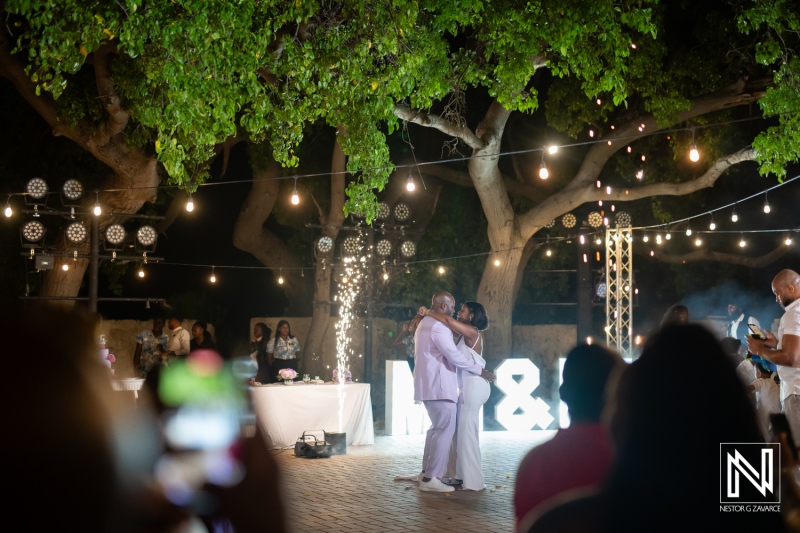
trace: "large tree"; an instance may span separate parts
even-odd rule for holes
[[[121,212],[133,211],[153,196],[159,162],[172,183],[191,190],[208,178],[207,162],[226,139],[240,135],[270,142],[274,159],[286,166],[296,166],[305,124],[321,119],[348,132],[338,140],[350,171],[358,177],[348,184],[345,210],[375,216],[375,196],[392,173],[386,138],[402,120],[437,129],[467,146],[472,154],[467,173],[482,202],[491,248],[478,295],[495,318],[493,353],[509,352],[511,313],[522,271],[536,245],[532,237],[552,219],[599,197],[592,183],[607,169],[610,158],[624,145],[670,124],[684,124],[727,108],[757,102],[765,85],[744,81],[745,66],[760,66],[773,83],[761,100],[770,114],[780,114],[779,122],[754,144],[719,153],[699,176],[672,183],[649,182],[611,196],[621,201],[661,194],[687,194],[713,182],[729,166],[758,157],[764,171],[779,172],[796,154],[797,115],[787,115],[797,94],[796,17],[788,3],[757,1],[750,10],[715,2],[662,6],[646,1],[481,2],[476,0],[366,3],[358,1],[312,3],[246,0],[226,6],[187,0],[170,2],[54,0],[48,3],[12,0],[3,5],[5,24],[0,43],[0,71],[60,135],[66,135],[108,165],[112,175],[102,188],[123,190],[100,198]],[[539,105],[536,73],[543,70],[568,82],[549,96],[562,104],[548,117],[554,127],[576,136],[596,122],[609,144],[597,144],[588,149],[578,170],[542,195],[524,174],[505,179],[499,156],[509,118],[516,112],[532,112]],[[685,30],[681,17],[668,9],[682,9],[710,31],[693,39],[715,47],[702,54],[682,42]],[[719,37],[736,34],[735,23],[751,39],[730,39],[742,61],[727,61]],[[463,102],[477,92],[490,98],[477,119],[468,121]],[[509,193],[527,196],[533,204],[518,203]],[[55,280],[67,294],[78,287]],[[715,54],[719,65],[702,64]],[[685,65],[677,69],[675,49]]]

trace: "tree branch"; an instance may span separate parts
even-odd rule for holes
[[[465,171],[461,171],[450,168],[444,165],[433,164],[431,165],[424,165],[419,167],[421,174],[434,176],[444,181],[464,187],[474,188],[474,184],[469,173]],[[546,192],[529,185],[520,182],[510,177],[503,175],[503,181],[508,192],[514,194],[528,198],[535,202],[541,202],[549,196]]]
[[[660,261],[675,264],[681,264],[689,262],[706,261],[713,261],[753,268],[759,268],[767,266],[788,253],[791,247],[784,245],[780,245],[765,255],[758,257],[750,257],[729,253],[720,252],[708,250],[699,250],[680,255],[672,255],[667,253],[654,250],[655,254],[652,257]],[[650,257],[649,251],[641,247],[635,247],[636,252],[640,254],[646,254]]]
[[[759,84],[760,80],[747,84],[743,79],[719,91],[694,99],[690,108],[680,113],[676,119],[669,124],[659,125],[657,119],[651,115],[645,115],[629,121],[618,126],[611,135],[606,136],[603,140],[612,142],[597,143],[588,152],[578,172],[566,188],[570,190],[585,190],[589,184],[595,181],[610,157],[620,149],[642,137],[649,135],[666,127],[715,111],[727,108],[750,104],[758,100],[763,94],[763,88],[753,87]]]
[[[99,128],[93,140],[100,146],[107,144],[116,135],[123,132],[129,121],[130,113],[123,107],[120,99],[115,92],[110,72],[110,63],[112,56],[117,53],[116,44],[109,42],[102,45],[94,54],[94,65],[96,84],[99,97],[108,115],[108,121]]]
[[[431,127],[439,130],[446,134],[459,139],[464,142],[474,150],[479,150],[485,147],[486,144],[480,139],[467,127],[452,123],[436,115],[413,110],[408,105],[399,104],[395,106],[394,114],[404,120],[426,127]]]
[[[36,94],[36,86],[25,72],[25,65],[20,57],[11,53],[12,47],[4,28],[0,28],[0,74],[13,83],[17,91],[50,126],[54,135],[67,137],[81,146],[85,148],[88,137],[83,131],[72,128],[60,121],[56,113],[54,101],[50,93],[42,92],[41,96]]]
[[[712,187],[725,170],[738,163],[755,160],[756,152],[753,148],[748,147],[731,154],[718,158],[704,174],[687,182],[679,183],[656,183],[635,188],[614,191],[609,195],[595,188],[589,201],[604,200],[631,201],[654,196],[669,195],[677,196],[690,194],[705,188]]]

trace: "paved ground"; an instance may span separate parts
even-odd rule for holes
[[[488,489],[481,492],[425,493],[418,490],[416,484],[393,481],[395,475],[419,472],[424,436],[376,437],[374,446],[348,447],[346,455],[322,459],[307,459],[294,457],[293,449],[280,452],[276,457],[283,476],[284,497],[290,529],[293,533],[415,531],[479,533],[513,531],[514,519],[512,498],[517,464],[530,448],[553,435],[553,431],[528,432],[484,432],[481,437],[481,447],[484,454],[483,471]]]

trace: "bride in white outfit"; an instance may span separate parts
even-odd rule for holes
[[[481,465],[481,457],[479,439],[479,411],[490,395],[490,383],[483,378],[458,370],[457,375],[459,387],[461,391],[458,407],[457,426],[455,440],[455,477],[463,482],[461,486],[463,490],[481,490],[485,488]],[[481,332],[488,327],[488,319],[483,306],[476,302],[465,302],[457,314],[457,320],[447,315],[421,307],[419,311],[420,315],[433,317],[444,324],[460,337],[456,347],[466,356],[472,359],[485,368],[487,362],[482,358],[483,344]],[[452,470],[453,461],[452,448],[448,471]]]

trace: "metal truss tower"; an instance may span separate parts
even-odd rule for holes
[[[633,276],[632,253],[633,241],[630,227],[618,227],[606,230],[606,262],[605,266],[606,278],[606,340],[609,347],[615,348],[622,357],[629,360],[633,355],[632,327],[633,323]]]

